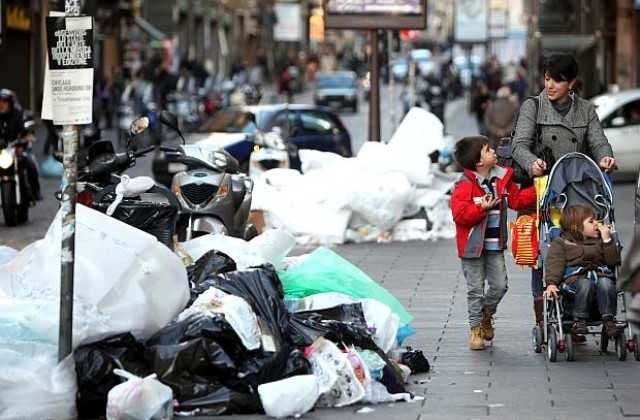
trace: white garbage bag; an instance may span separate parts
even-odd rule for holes
[[[108,393],[106,414],[107,420],[133,419],[140,420],[170,420],[173,416],[173,393],[170,387],[162,383],[156,379],[156,374],[141,378],[125,370],[119,369],[114,369],[115,374],[127,379],[127,381],[112,388]]]
[[[164,326],[184,309],[190,297],[186,270],[180,259],[153,236],[83,205],[77,205],[76,210],[75,262],[74,277],[74,299],[92,306],[103,316],[106,328],[97,335],[82,327],[83,319],[74,319],[74,329],[87,330],[87,336],[81,337],[74,335],[74,347],[85,342],[90,342],[118,333],[130,332],[139,339],[146,339]],[[60,296],[62,226],[59,212],[44,238],[27,246],[8,262],[0,266],[0,289],[9,297],[20,299],[30,299],[36,296]],[[52,321],[57,332],[57,318]]]
[[[298,375],[278,381],[262,384],[258,386],[258,391],[262,405],[267,416],[278,418],[293,417],[298,417],[307,412],[313,408],[319,396],[319,392],[317,379],[315,375]]]

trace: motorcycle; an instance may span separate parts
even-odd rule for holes
[[[23,139],[17,139],[7,142],[0,140],[0,202],[5,224],[10,227],[28,222],[29,208],[34,199],[33,191],[29,182],[29,178],[27,156],[30,152],[31,143]],[[27,120],[24,124],[25,131],[29,129],[33,126],[33,120]]]
[[[290,168],[290,163],[289,154],[296,151],[289,150],[294,146],[288,144],[282,137],[280,127],[274,127],[270,133],[256,132],[254,143],[254,148],[249,157],[249,174],[253,179],[269,169],[280,168]]]
[[[178,134],[184,143],[173,152],[165,152],[165,158],[170,166],[170,174],[174,169],[179,170],[172,177],[171,188],[181,205],[180,215],[177,225],[177,233],[180,241],[185,241],[206,234],[223,234],[248,240],[258,235],[256,227],[248,222],[252,199],[253,181],[249,176],[241,171],[238,161],[225,150],[215,145],[204,142],[196,145],[187,144],[179,128],[177,118],[174,114],[163,111],[160,115],[160,121]]]

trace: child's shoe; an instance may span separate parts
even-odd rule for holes
[[[610,336],[613,336],[618,333],[619,329],[617,325],[617,322],[614,316],[609,315],[605,315],[602,319],[606,333]]]
[[[575,318],[574,321],[573,328],[572,326],[572,331],[577,334],[586,334],[588,333],[588,329],[586,321],[586,319],[582,318]]]
[[[470,350],[484,350],[483,330],[481,325],[476,326],[478,327],[471,328],[470,334],[469,345]]]
[[[483,311],[483,317],[481,323],[481,325],[483,333],[483,339],[487,341],[489,341],[493,340],[494,336],[494,329],[492,325],[492,319],[490,314],[485,311]]]

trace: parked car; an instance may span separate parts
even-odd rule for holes
[[[256,132],[269,133],[275,127],[280,127],[283,138],[295,149],[312,149],[336,153],[345,157],[352,157],[351,136],[338,114],[330,108],[304,104],[277,104],[234,107],[224,109],[207,119],[186,137],[188,143],[211,142],[225,149],[239,161],[242,169],[247,170],[251,153],[253,149]],[[290,158],[291,168],[300,169],[300,161],[296,153],[292,152]]]
[[[426,49],[415,49],[410,52],[411,59],[416,63],[416,74],[418,74],[424,78],[431,77],[432,75],[437,73],[434,61],[432,59],[432,54],[430,50]]]
[[[409,72],[409,62],[406,56],[397,56],[393,61],[392,68],[391,66],[393,76],[395,81],[400,83],[404,83],[407,81]]]
[[[605,133],[612,147],[618,168],[614,174],[620,176],[637,176],[640,160],[640,114],[640,89],[631,89],[613,93],[608,93],[595,97],[591,101],[595,107]]]
[[[357,77],[356,73],[352,71],[336,71],[334,72],[321,72],[317,74],[316,83],[314,94],[314,101],[316,105],[321,105],[330,106],[336,108],[350,108],[356,113],[358,109],[358,100]]]

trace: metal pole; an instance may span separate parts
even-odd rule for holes
[[[63,161],[64,169],[61,188],[62,192],[62,201],[61,205],[62,217],[61,272],[59,331],[59,362],[72,353],[73,308],[74,286],[75,236],[75,213],[77,189],[77,162],[78,134],[74,125],[63,125],[63,150],[64,154]],[[80,0],[65,0],[65,16],[80,16]]]
[[[371,55],[370,59],[371,67],[371,89],[369,105],[369,141],[380,141],[380,105],[379,82],[379,73],[378,34],[377,29],[371,29]]]
[[[387,42],[388,60],[387,71],[389,79],[389,93],[390,115],[392,130],[393,133],[397,127],[396,114],[396,106],[397,102],[395,98],[395,83],[394,76],[392,70],[393,65],[394,61],[392,58],[393,53],[392,42],[392,30],[387,30]]]

